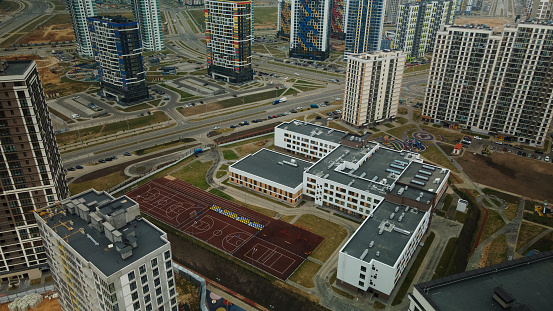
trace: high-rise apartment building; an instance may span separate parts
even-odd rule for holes
[[[400,5],[399,10],[396,29],[396,38],[393,44],[393,48],[401,50],[407,54],[407,61],[424,57],[424,53],[430,53],[433,51],[436,34],[441,25],[450,25],[454,23],[455,0],[425,0],[418,2],[410,2]]]
[[[329,57],[330,49],[329,40],[330,34],[331,4],[332,0],[314,0],[310,1],[292,0],[291,34],[290,37],[290,57],[304,58],[315,60],[324,60]]]
[[[56,287],[60,294],[60,303],[63,311],[78,310],[155,310],[178,311],[170,245],[166,233],[141,217],[138,203],[125,196],[115,199],[109,194],[92,189],[49,206],[35,213]]]
[[[208,74],[215,78],[221,78],[233,83],[247,82],[253,79],[252,58],[253,24],[253,5],[251,0],[243,1],[221,0],[205,0],[206,47]]]
[[[526,22],[517,24],[505,25],[502,32],[497,32],[493,28],[481,26],[444,26],[437,34],[436,42],[421,119],[443,124],[453,128],[467,128],[476,132],[488,133],[509,141],[516,141],[534,146],[542,146],[553,115],[553,90],[550,77],[553,73],[550,65],[553,48],[553,27],[551,23]]]
[[[91,39],[88,29],[87,18],[97,14],[96,1],[92,0],[67,0],[65,1],[68,12],[69,11],[77,45],[77,51],[81,56],[88,57],[92,57],[93,55]]]
[[[402,1],[400,0],[386,0],[385,18],[385,22],[388,23],[395,24],[397,20],[397,18],[399,7]]]
[[[164,45],[161,22],[161,16],[159,4],[159,0],[132,0],[133,11],[134,19],[138,24],[140,31],[142,46],[145,51],[159,51],[164,49]]]
[[[142,50],[139,29],[137,23],[127,19],[118,15],[119,16],[100,16],[88,18],[90,32],[93,45],[93,50],[94,56],[100,68],[99,72],[100,80],[104,95],[108,97],[115,97],[120,104],[126,105],[149,98],[148,90],[145,78],[145,70],[143,65]]]
[[[58,148],[46,104],[43,90],[35,62],[31,60],[1,62],[0,68],[0,175],[1,179],[0,190],[1,213],[0,220],[0,276],[3,281],[12,276],[28,276],[31,280],[40,277],[39,268],[46,265],[46,257],[35,218],[32,213],[34,209],[44,207],[58,200],[66,198],[69,194]]]
[[[277,36],[281,39],[289,41],[290,39],[291,15],[291,0],[278,0],[278,15]]]
[[[380,50],[381,39],[383,32],[383,28],[386,0],[380,0],[370,1],[368,0],[348,0],[346,6],[345,28],[346,30],[345,55],[363,53],[373,51]]]
[[[345,6],[346,0],[335,0],[333,3],[331,13],[331,36],[340,39],[345,39],[345,31],[344,27],[345,11],[346,7]]]
[[[474,0],[458,0],[456,3],[456,13],[462,15],[467,15],[471,13],[474,2]]]
[[[343,107],[342,120],[351,125],[358,127],[367,126],[395,118],[397,114],[400,92],[406,57],[404,53],[400,51],[386,51],[379,51],[347,56],[347,70],[345,84],[344,104]]]
[[[534,0],[531,4],[528,19],[550,20],[553,19],[553,1],[551,0]]]

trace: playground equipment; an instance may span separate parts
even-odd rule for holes
[[[547,201],[544,201],[544,203],[535,203],[534,208],[536,213],[540,216],[553,217],[553,206],[549,205],[548,205]]]

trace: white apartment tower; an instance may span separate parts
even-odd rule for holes
[[[56,287],[60,294],[60,303],[63,311],[76,310],[152,310],[177,311],[176,291],[172,265],[170,246],[165,233],[141,217],[138,204],[126,196],[115,199],[109,194],[91,189],[43,209],[35,214],[43,241]]]
[[[436,34],[441,25],[449,25],[454,23],[455,5],[456,0],[435,0],[433,1],[407,2],[399,6],[396,29],[396,37],[393,43],[393,48],[401,50],[407,54],[407,61],[424,57],[424,54],[433,52],[434,45]]]
[[[346,79],[342,120],[351,125],[358,127],[366,126],[378,123],[385,120],[392,119],[396,117],[400,95],[400,91],[404,69],[406,56],[402,51],[377,51],[375,52],[348,56]]]
[[[535,0],[530,7],[530,10],[528,19],[548,20],[552,19],[553,15],[553,1],[551,0]]]
[[[527,22],[517,24],[505,25],[502,32],[497,32],[492,28],[480,26],[444,26],[437,34],[436,43],[423,110],[421,119],[454,127],[467,128],[473,131],[491,134],[509,141],[516,141],[534,146],[543,146],[548,128],[552,120],[553,108],[553,89],[548,78],[553,72],[550,66],[553,47],[553,25],[549,23]]]
[[[159,51],[164,49],[163,35],[162,33],[161,18],[159,0],[132,0],[134,20],[138,23],[140,31],[140,35],[144,52],[145,51]]]
[[[331,21],[331,0],[316,0],[310,1],[292,0],[291,7],[290,49],[290,57],[294,57],[317,60],[324,60],[329,57],[330,49],[329,41],[330,37]]]
[[[88,57],[93,57],[92,45],[88,27],[87,18],[93,16],[97,16],[96,2],[93,0],[65,0],[67,10],[69,11],[77,45],[77,51],[81,56]]]

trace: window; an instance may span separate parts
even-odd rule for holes
[[[155,288],[156,287],[160,285],[160,279],[158,278],[157,277],[154,281]]]
[[[168,283],[169,287],[170,288],[174,286],[174,282],[172,278],[171,281],[170,279]]]
[[[365,274],[360,274],[360,279],[365,279]]]
[[[153,258],[151,261],[152,268],[156,267],[158,264],[157,258]]]
[[[170,258],[170,251],[166,251],[164,254],[165,261],[166,260]]]
[[[149,292],[149,286],[147,283],[144,287],[143,285],[142,291],[143,289],[143,294],[145,294]]]
[[[166,261],[165,264],[166,269],[172,268],[171,267],[171,261]]]
[[[136,290],[137,286],[135,281],[134,280],[131,284],[130,282],[130,287],[131,291],[132,291]]]
[[[156,267],[153,271],[153,276],[156,277],[159,275],[159,269],[157,268]]]
[[[360,281],[359,282],[359,286],[363,286],[362,287],[364,286],[364,282]]]
[[[138,301],[134,303],[133,306],[134,310],[140,310],[140,302]]]
[[[146,267],[147,266],[143,265],[139,267],[139,271],[141,275],[145,273],[146,273]]]
[[[129,281],[131,281],[135,279],[135,273],[134,271],[130,271],[132,272],[128,273],[128,277]]]
[[[151,297],[148,293],[148,295],[144,296],[144,299],[145,303],[149,303],[151,301]]]
[[[138,299],[138,293],[137,292],[133,292],[131,296],[133,301]]]
[[[361,266],[361,270],[362,272],[366,272],[366,267],[365,266]]]
[[[146,307],[146,309],[147,311],[151,311],[152,309],[151,303],[150,305],[149,303]]]
[[[168,271],[167,272],[167,277],[168,279],[172,277],[172,270]]]
[[[162,295],[161,294],[161,287],[158,287],[156,290],[156,296]]]
[[[148,280],[147,275],[145,275],[141,277],[141,284],[143,284],[147,283]]]
[[[163,302],[163,297],[161,296],[157,298],[157,301],[158,305],[162,304]]]
[[[174,296],[175,294],[175,290],[173,287],[170,291],[170,296]]]

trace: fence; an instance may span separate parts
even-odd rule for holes
[[[193,154],[194,154],[194,150],[200,148],[204,150],[204,151],[209,150],[214,146],[210,144],[199,147],[199,146],[186,150],[179,158],[163,162],[156,165],[148,172],[140,175],[139,177],[134,178],[130,178],[115,186],[107,190],[107,192],[113,195],[130,187],[141,181],[154,175],[161,171],[171,167],[179,163]]]
[[[47,291],[53,291],[55,290],[54,285],[50,285],[45,287],[33,289],[17,293],[0,297],[0,304],[3,304],[8,303],[13,301],[17,298],[26,296],[26,295],[34,293],[43,294]]]
[[[223,145],[231,142],[235,142],[240,141],[256,136],[260,136],[274,132],[274,128],[276,125],[273,126],[259,131],[258,131],[246,134],[240,136],[230,137],[222,137],[219,139],[215,140],[218,145]]]
[[[176,272],[179,276],[184,278],[200,288],[200,307],[202,311],[207,311],[209,310],[206,304],[206,284],[205,279],[201,277],[181,266],[173,262],[173,267]]]

